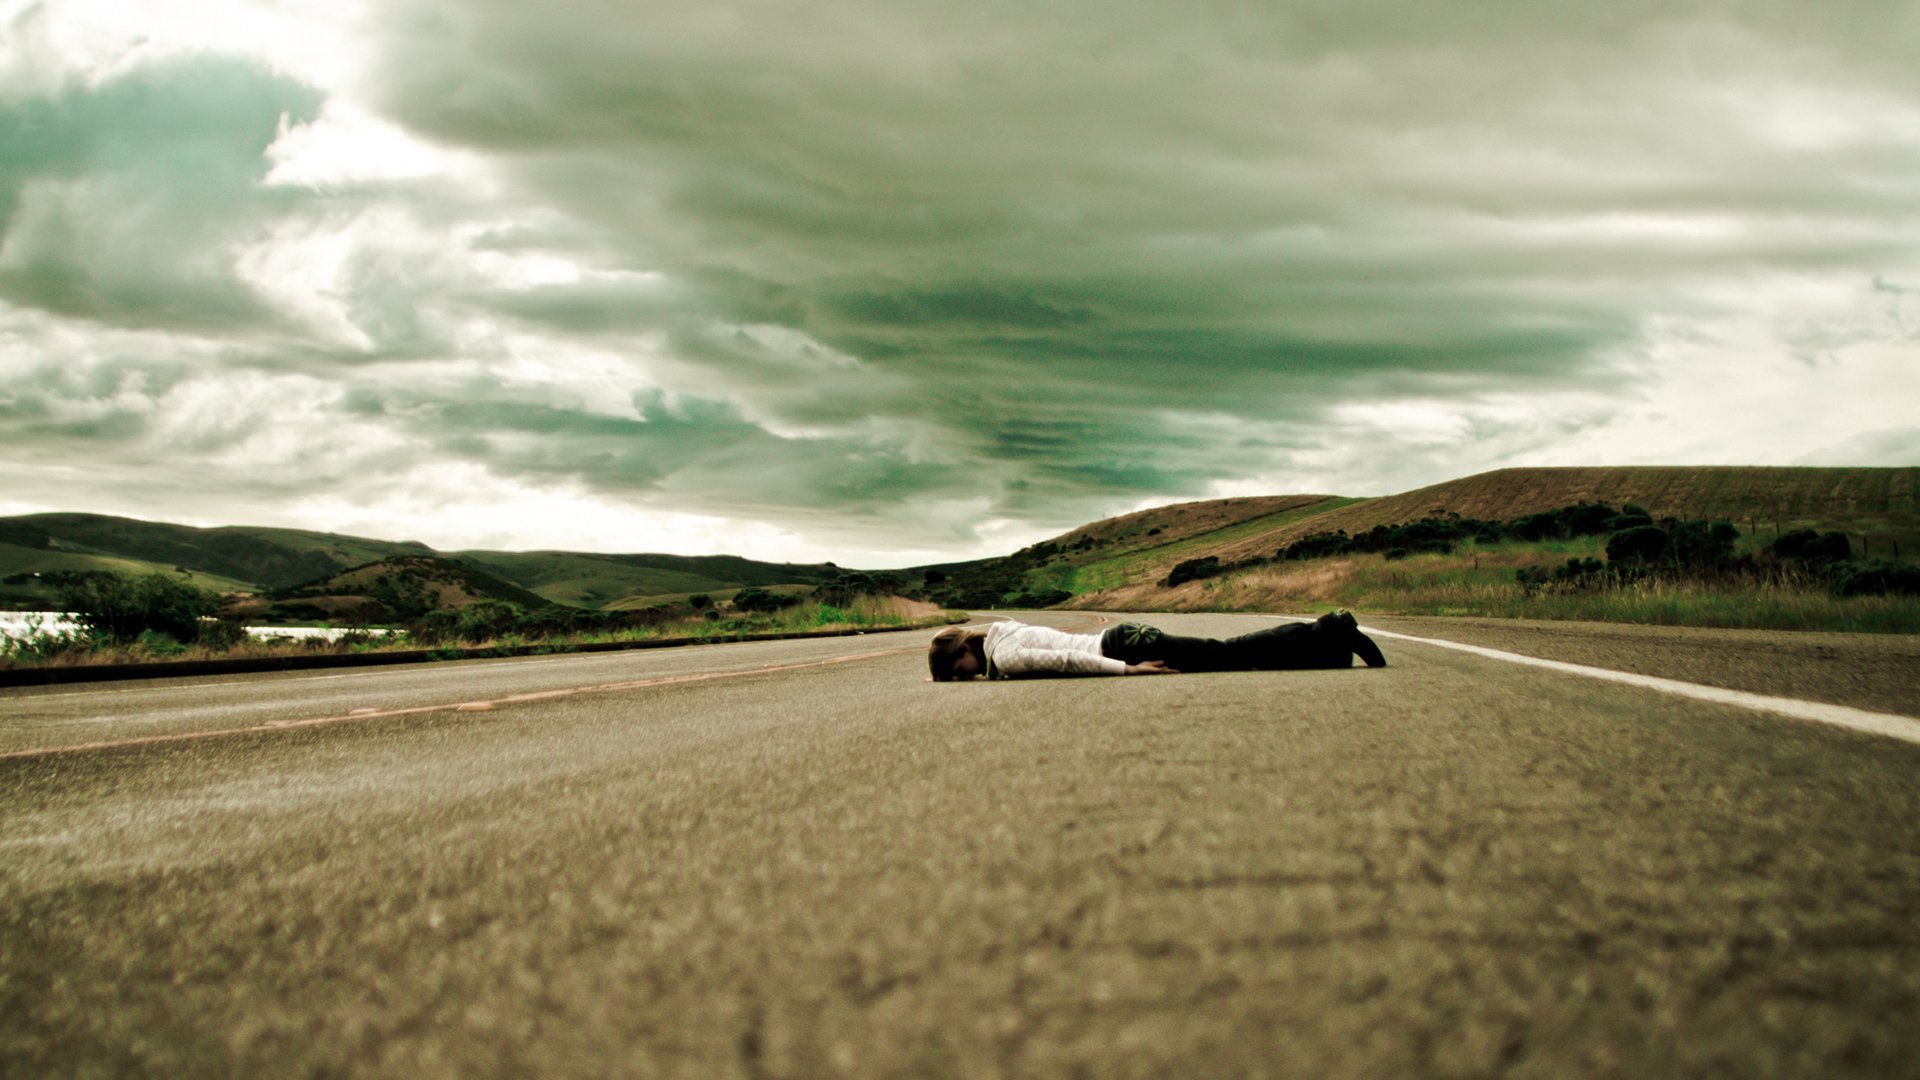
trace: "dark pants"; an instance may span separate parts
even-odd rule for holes
[[[1144,624],[1124,623],[1108,629],[1102,636],[1103,655],[1131,664],[1158,660],[1183,673],[1348,668],[1352,663],[1352,650],[1308,623],[1286,623],[1225,640],[1174,635]]]

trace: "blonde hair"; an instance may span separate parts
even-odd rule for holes
[[[930,642],[928,653],[929,668],[933,681],[957,681],[953,673],[954,666],[961,656],[966,654],[975,640],[983,640],[986,634],[983,630],[954,626],[939,631]]]

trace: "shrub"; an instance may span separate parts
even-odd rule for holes
[[[1015,597],[1009,602],[1012,607],[1037,609],[1051,607],[1071,599],[1073,594],[1065,590],[1041,588],[1033,590]]]
[[[185,581],[157,573],[137,579],[118,573],[104,571],[87,573],[68,580],[60,588],[60,604],[93,636],[115,642],[131,642],[148,632],[164,633],[178,642],[195,643],[202,632],[202,617],[211,615],[218,606],[218,597]]]
[[[1731,565],[1734,545],[1740,534],[1729,522],[1710,522],[1697,520],[1676,523],[1670,533],[1675,561],[1684,569],[1697,573],[1723,572]]]
[[[218,650],[230,649],[246,641],[249,636],[245,627],[239,620],[229,618],[201,619],[195,643],[208,648]]]
[[[1672,539],[1666,531],[1656,526],[1648,525],[1634,527],[1611,535],[1606,546],[1607,562],[1623,566],[1642,566],[1666,560],[1672,553]]]
[[[1341,531],[1310,534],[1277,551],[1275,557],[1290,560],[1303,560],[1347,553],[1353,550],[1354,542],[1342,529]]]
[[[1811,529],[1789,531],[1778,537],[1770,547],[1774,554],[1781,559],[1792,559],[1810,562],[1829,562],[1849,559],[1851,555],[1850,544],[1846,535],[1840,532],[1819,533]]]
[[[852,573],[844,575],[832,582],[818,586],[810,593],[810,598],[820,603],[839,608],[848,608],[856,597],[867,595],[881,595],[899,587],[899,582],[889,579],[877,579],[865,574]]]
[[[1920,595],[1920,568],[1910,564],[1875,558],[1843,562],[1834,567],[1831,588],[1835,596]]]
[[[1516,580],[1530,598],[1543,589],[1556,593],[1583,591],[1614,583],[1616,577],[1606,564],[1596,558],[1569,558],[1565,564],[1550,571],[1537,567],[1524,567],[1516,571]]]
[[[1184,561],[1174,566],[1162,583],[1166,587],[1173,587],[1185,582],[1215,576],[1222,572],[1219,558],[1215,556],[1207,556]]]
[[[1542,512],[1524,516],[1512,522],[1510,529],[1513,535],[1522,540],[1533,541],[1564,538],[1567,534],[1566,528],[1558,514],[1554,512]]]
[[[1608,525],[1617,516],[1612,507],[1605,503],[1595,502],[1577,504],[1563,508],[1558,512],[1568,532],[1574,536],[1600,535],[1609,532]]]
[[[756,586],[751,586],[738,591],[731,601],[735,609],[742,612],[774,612],[797,605],[800,600],[796,597],[771,593]]]
[[[451,629],[453,636],[472,642],[494,639],[505,633],[525,616],[524,608],[511,602],[490,598],[476,601],[459,610],[455,616]]]

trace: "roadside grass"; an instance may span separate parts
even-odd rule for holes
[[[1142,585],[1109,590],[1076,604],[1121,610],[1306,612],[1344,606],[1364,616],[1390,614],[1598,621],[1700,627],[1920,634],[1920,598],[1896,596],[1835,597],[1814,582],[1646,580],[1576,589],[1543,588],[1530,595],[1515,579],[1515,571],[1525,567],[1554,568],[1569,559],[1604,555],[1604,543],[1597,538],[1539,543],[1510,542],[1480,547],[1469,545],[1450,555],[1424,554],[1391,561],[1376,553],[1276,564],[1166,588]]]
[[[164,635],[147,634],[128,644],[95,641],[82,632],[32,631],[18,638],[0,636],[0,668],[76,667],[175,661],[183,662],[334,654],[338,655],[443,649],[449,651],[530,648],[563,652],[581,645],[655,641],[703,642],[746,635],[824,631],[908,629],[944,625],[958,616],[935,605],[888,596],[858,596],[843,608],[810,601],[772,613],[752,612],[711,621],[694,612],[683,618],[651,625],[601,632],[543,637],[509,633],[475,640],[423,639],[400,633],[379,637],[349,632],[336,640],[271,638],[266,640],[247,639],[227,647],[215,648],[179,643]]]

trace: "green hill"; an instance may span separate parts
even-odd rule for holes
[[[1886,468],[1700,467],[1522,468],[1498,470],[1329,510],[1325,514],[1202,552],[1220,555],[1224,561],[1262,553],[1313,532],[1344,530],[1350,533],[1450,513],[1499,521],[1582,502],[1636,503],[1658,518],[1731,520],[1746,533],[1769,535],[1798,528],[1842,531],[1865,540],[1870,551],[1890,554],[1895,543],[1909,553],[1920,547],[1920,467]]]
[[[281,622],[320,619],[381,623],[415,619],[435,611],[457,610],[484,599],[506,601],[532,611],[551,606],[553,602],[460,560],[414,555],[382,559],[292,587],[241,598],[227,604],[226,614],[251,621]]]
[[[702,593],[724,593],[748,586],[813,585],[834,579],[840,572],[830,565],[770,564],[732,556],[682,556],[651,554],[600,554],[547,551],[524,552],[468,551],[458,557],[556,602],[592,609],[644,606],[666,598]]]
[[[1659,516],[1730,519],[1744,532],[1764,537],[1800,527],[1847,532],[1865,555],[1920,554],[1920,468],[1641,467],[1504,469],[1371,500],[1322,495],[1280,495],[1178,503],[1094,522],[1007,556],[886,573],[953,606],[992,606],[1011,601],[1056,603],[1071,595],[1096,604],[1103,592],[1156,582],[1179,562],[1214,555],[1226,563],[1272,555],[1277,548],[1309,534],[1343,529],[1351,534],[1443,513],[1501,521],[1580,502],[1637,503]],[[630,608],[701,593],[722,595],[746,586],[808,586],[832,580],[842,572],[832,565],[770,564],[731,556],[476,551],[441,553],[419,544],[296,530],[237,526],[207,529],[88,514],[58,513],[0,519],[0,606],[45,607],[53,590],[32,575],[58,571],[186,572],[198,585],[218,591],[269,593],[387,560],[428,557],[448,560],[499,581],[479,591],[494,596],[515,588],[539,600],[593,609]]]
[[[1177,504],[1085,526],[1004,558],[931,568],[944,577],[933,593],[965,606],[982,606],[996,592],[1011,602],[1065,592],[1097,607],[1108,590],[1128,589],[1122,606],[1152,602],[1137,590],[1161,579],[1178,563],[1211,555],[1227,563],[1273,555],[1278,548],[1310,534],[1343,530],[1350,534],[1449,513],[1492,520],[1506,520],[1581,502],[1638,503],[1658,517],[1729,519],[1747,534],[1768,537],[1797,528],[1843,531],[1871,555],[1920,554],[1920,468],[1597,467],[1504,469],[1371,500],[1304,495]]]
[[[810,585],[833,579],[840,572],[830,565],[773,564],[731,556],[476,551],[443,553],[417,542],[383,540],[299,530],[241,526],[206,528],[89,514],[49,513],[0,519],[0,605],[36,610],[53,602],[55,588],[35,576],[62,571],[110,570],[129,574],[184,573],[197,585],[218,592],[266,593],[324,579],[371,563],[413,557],[443,557],[497,578],[542,600],[588,608],[629,607],[662,596],[727,592],[751,585]]]
[[[382,541],[295,530],[252,527],[201,528],[93,514],[51,513],[0,519],[0,572],[7,575],[65,569],[124,569],[133,566],[188,573],[257,589],[283,587],[374,560],[405,554],[431,554],[423,543]]]

